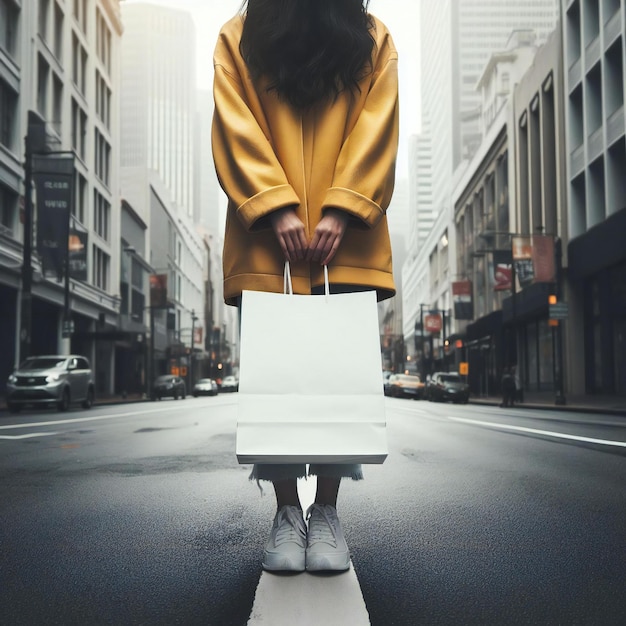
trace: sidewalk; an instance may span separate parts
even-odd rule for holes
[[[552,410],[564,410],[576,412],[588,412],[620,416],[626,418],[626,397],[614,396],[594,396],[588,395],[566,396],[566,405],[555,405],[555,395],[551,392],[524,392],[524,403],[516,403],[516,407]],[[94,406],[149,402],[142,394],[130,394],[125,397],[121,395],[98,396]],[[499,406],[503,400],[498,396],[470,396],[470,404]],[[4,398],[0,398],[0,415],[8,415]]]
[[[121,395],[115,395],[97,396],[94,405],[95,406],[122,404],[144,402],[150,401],[141,394],[129,394],[125,396]],[[5,397],[0,397],[0,417],[9,415],[6,405]]]
[[[515,407],[554,410],[563,410],[577,412],[588,412],[620,416],[626,418],[626,397],[620,396],[604,396],[578,395],[566,396],[566,405],[556,405],[555,400],[555,394],[551,392],[524,392],[524,403],[516,403]],[[469,402],[473,404],[493,405],[498,406],[503,402],[501,396],[470,396]]]

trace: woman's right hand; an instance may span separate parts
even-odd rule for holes
[[[291,207],[285,207],[272,212],[270,216],[271,223],[275,234],[286,259],[290,262],[301,260],[305,257],[308,247],[304,223],[298,217],[295,210]]]

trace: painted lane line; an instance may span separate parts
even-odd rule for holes
[[[541,435],[563,439],[603,445],[626,448],[626,442],[607,440],[573,435],[524,427],[500,424],[495,423],[448,416],[448,420],[474,425],[510,431]]]
[[[252,611],[246,626],[260,626],[264,625],[279,626],[316,626],[321,623],[330,626],[370,626],[369,617],[357,577],[351,562],[349,571],[328,577],[316,576],[305,572],[292,576],[278,576],[264,571],[258,583]],[[313,476],[305,480],[300,478],[297,482],[298,494],[304,511],[315,500],[317,478]]]
[[[322,623],[328,626],[370,626],[369,617],[352,562],[348,571],[328,577],[318,576],[305,572],[291,576],[278,576],[263,571],[258,585],[252,611],[246,626],[260,626],[264,625],[279,626],[317,626]]]
[[[138,416],[162,412],[173,411],[169,408],[163,409],[154,409],[143,411],[131,412],[109,415],[86,417],[80,417],[62,420],[57,420],[29,423],[4,425],[0,426],[0,430],[9,430],[34,427],[54,425],[61,425],[82,422],[86,422],[102,420],[116,419],[126,417]]]
[[[0,435],[0,440],[19,440],[38,437],[52,436],[57,435],[62,433],[54,432],[47,432],[45,433],[32,433],[21,435]]]

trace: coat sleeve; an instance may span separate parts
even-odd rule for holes
[[[287,179],[270,143],[247,103],[245,92],[237,75],[222,65],[215,64],[214,95],[215,107],[212,129],[212,147],[215,166],[220,184],[231,202],[237,207],[237,214],[246,229],[251,230],[261,225],[260,220],[276,209],[299,204],[300,200]]]
[[[375,69],[372,83],[356,123],[343,144],[335,169],[332,187],[327,191],[322,209],[333,207],[346,211],[367,227],[374,227],[385,213],[393,193],[399,129],[398,83],[397,74],[397,54],[392,47],[381,66]]]

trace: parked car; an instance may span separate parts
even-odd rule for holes
[[[225,392],[234,392],[238,391],[238,385],[239,387],[238,379],[234,376],[226,376],[223,380],[221,384],[220,391]]]
[[[208,378],[204,378],[198,380],[194,385],[192,393],[194,397],[205,395],[214,396],[218,394],[218,386],[215,380]]]
[[[151,396],[152,400],[160,400],[165,397],[173,397],[175,401],[180,397],[185,400],[186,394],[186,386],[184,380],[178,376],[170,375],[161,375],[154,382]]]
[[[72,403],[81,403],[86,410],[93,405],[95,394],[95,386],[92,372],[88,359],[79,355],[43,355],[28,358],[9,376],[6,387],[6,401],[9,411],[18,412],[25,406],[55,406],[61,411],[67,411]]]
[[[441,402],[451,401],[457,403],[467,403],[469,398],[469,386],[464,382],[459,374],[454,372],[437,372],[432,375],[428,385],[426,394],[430,401],[443,401]]]
[[[393,397],[409,397],[417,400],[423,397],[424,389],[424,385],[419,376],[408,374],[395,374],[390,376],[386,394]]]

